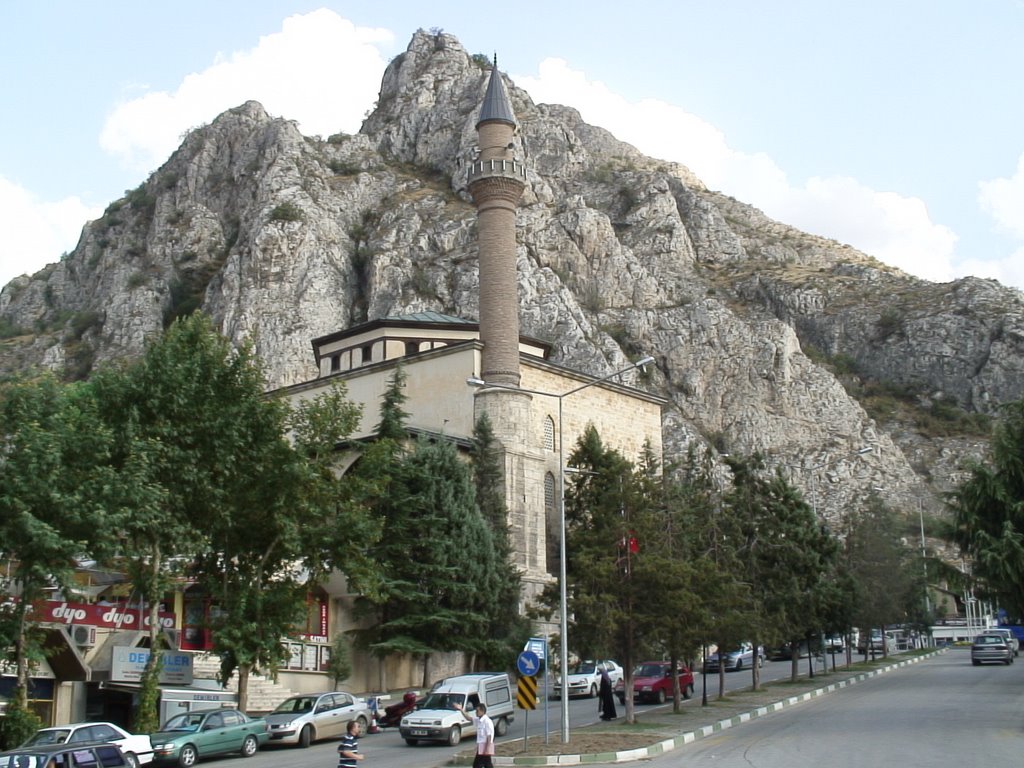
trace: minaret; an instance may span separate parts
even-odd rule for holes
[[[514,158],[513,143],[516,122],[495,57],[494,63],[476,127],[478,134],[478,153],[470,167],[468,175],[469,189],[478,212],[479,287],[479,326],[483,350],[480,376],[487,382],[509,386],[519,385],[519,331],[516,242],[516,205],[526,185],[525,168]]]

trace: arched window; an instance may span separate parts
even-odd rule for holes
[[[551,416],[546,416],[544,420],[543,447],[548,450],[556,450],[555,439],[555,426],[554,421]]]

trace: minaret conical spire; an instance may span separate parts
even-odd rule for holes
[[[481,105],[480,112],[476,127],[478,131],[482,123],[489,121],[505,122],[515,128],[516,122],[505,86],[497,66],[497,55],[495,54],[494,63],[485,95]]]

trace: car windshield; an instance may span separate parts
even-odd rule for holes
[[[660,677],[664,675],[667,668],[663,665],[655,664],[644,664],[637,667],[634,671],[634,677]]]
[[[456,704],[465,706],[465,694],[443,693],[437,693],[435,692],[428,695],[421,706],[420,709],[455,709]]]
[[[71,733],[70,729],[50,729],[39,731],[30,739],[26,742],[24,746],[34,746],[54,744],[61,744],[68,740]]]
[[[595,662],[590,661],[588,662],[583,662],[578,664],[571,670],[570,674],[593,674],[596,670],[596,666]]]
[[[291,698],[284,701],[275,708],[274,713],[287,713],[291,714],[304,713],[311,711],[316,701],[316,697],[301,696]]]
[[[161,730],[166,731],[186,731],[190,732],[198,730],[203,721],[204,717],[203,713],[184,713],[168,720]]]

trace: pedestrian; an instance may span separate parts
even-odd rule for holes
[[[599,713],[602,720],[613,720],[617,718],[617,713],[614,702],[612,682],[607,670],[603,665],[600,671],[599,704]]]
[[[358,745],[358,738],[360,730],[360,724],[358,720],[352,720],[347,724],[346,733],[338,747],[339,758],[338,763],[338,768],[355,768],[357,762],[364,759],[364,755],[359,752]]]
[[[494,726],[490,717],[486,715],[487,707],[483,702],[476,704],[475,715],[470,715],[466,713],[463,705],[456,703],[454,708],[462,713],[464,717],[471,720],[476,727],[476,752],[473,763],[473,768],[493,768],[492,757],[495,753],[494,744]]]

